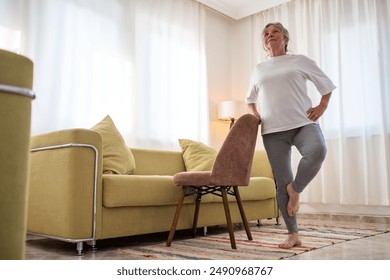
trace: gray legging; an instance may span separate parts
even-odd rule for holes
[[[277,189],[277,196],[279,207],[289,233],[298,232],[296,216],[290,217],[287,212],[287,205],[289,197],[286,188],[288,184],[292,182],[293,189],[298,192],[302,192],[305,188],[316,175],[320,169],[325,157],[327,151],[324,138],[319,125],[315,123],[298,128],[281,132],[267,134],[263,135],[263,141],[275,178]],[[294,180],[291,164],[291,149],[294,145],[302,156]]]

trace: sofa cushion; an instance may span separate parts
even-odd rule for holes
[[[173,176],[141,175],[113,175],[105,174],[103,177],[103,206],[108,207],[142,206],[154,206],[177,205],[178,199],[181,192],[181,187],[173,186]],[[195,196],[189,196],[185,198],[185,203],[195,203]],[[212,197],[205,197],[204,202],[211,201]]]
[[[140,148],[130,148],[134,156],[136,164],[136,168],[132,174],[135,175],[173,175],[180,172],[186,171],[181,151],[159,150],[148,149]]]
[[[266,177],[250,177],[250,181],[248,186],[239,186],[239,192],[241,196],[242,201],[251,201],[264,200],[272,198],[275,198],[276,194],[276,189],[274,180]],[[217,196],[213,196],[213,202],[222,201],[222,198]],[[235,201],[234,196],[229,195],[228,198],[229,201]]]
[[[217,154],[216,150],[200,142],[195,141],[186,139],[179,139],[179,144],[181,148],[183,154],[183,158],[187,171],[211,171]]]
[[[115,175],[105,174],[103,177],[103,207],[120,207],[143,206],[153,206],[176,205],[182,188],[173,185],[173,176],[136,175]],[[251,178],[250,183],[248,187],[240,187],[240,193],[243,201],[248,201],[261,200],[275,197],[275,185],[272,179],[260,177],[262,178]],[[220,197],[208,194],[202,197],[202,203],[217,202],[221,201]],[[195,195],[191,196],[187,196],[184,203],[195,203]],[[233,201],[236,199],[232,196],[228,196],[229,200]]]
[[[244,201],[255,200],[263,200],[276,197],[276,187],[274,179],[273,179],[266,177],[252,177],[251,176],[250,181],[248,186],[243,186],[239,188],[241,196]]]
[[[255,151],[252,164],[251,177],[267,177],[273,179],[274,179],[273,172],[269,162],[267,154],[265,150],[258,150],[256,151]]]
[[[111,117],[107,115],[104,119],[90,129],[97,132],[102,136],[103,150],[103,173],[110,174],[131,174],[135,168],[135,162],[134,157],[130,150],[127,146],[122,136],[116,127]]]

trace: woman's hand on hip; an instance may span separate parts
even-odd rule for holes
[[[320,104],[318,106],[311,108],[307,111],[307,115],[309,119],[313,121],[317,121],[324,113],[326,110],[328,106],[329,101],[332,94],[332,92],[329,93],[324,95],[321,98]]]
[[[326,106],[324,106],[320,104],[320,105],[317,106],[309,109],[307,112],[307,114],[308,118],[312,121],[318,121],[318,120],[324,113],[326,109]]]

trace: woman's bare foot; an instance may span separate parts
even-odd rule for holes
[[[299,207],[299,193],[294,190],[292,186],[292,182],[287,185],[287,191],[289,198],[287,206],[287,211],[289,216],[291,217],[295,216],[298,211]]]
[[[300,246],[302,243],[300,239],[299,238],[298,233],[290,233],[287,238],[284,242],[279,244],[279,248],[288,249],[292,248],[293,247]]]

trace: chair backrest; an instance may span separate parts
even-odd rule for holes
[[[231,186],[239,185],[241,186],[245,186],[249,184],[250,175],[257,137],[259,125],[259,119],[250,114],[245,114],[237,120],[229,132],[220,150],[219,151],[214,163],[211,176],[212,183],[216,185]]]

